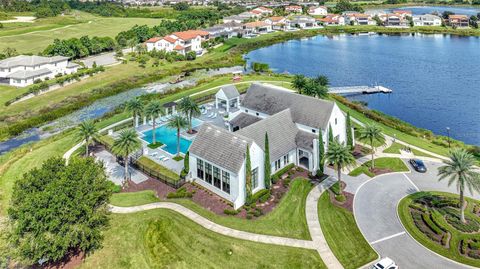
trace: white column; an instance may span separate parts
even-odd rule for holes
[[[217,110],[218,108],[218,97],[215,97],[215,106]]]
[[[228,98],[226,101],[226,108],[227,114],[229,111],[230,105],[229,100]]]
[[[143,124],[146,125],[147,123],[146,124],[147,120],[147,118],[145,115],[143,118]]]

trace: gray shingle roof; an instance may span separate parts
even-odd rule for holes
[[[252,140],[237,133],[232,133],[226,130],[208,123],[204,123],[197,134],[195,139],[192,143],[189,150],[190,154],[195,155],[217,166],[219,166],[232,172],[238,172],[242,166],[244,162],[247,144],[253,144]]]
[[[292,119],[290,108],[283,111],[237,131],[236,133],[252,139],[264,150],[265,142],[265,133],[268,133],[270,153],[270,160],[275,161],[290,151],[296,148],[296,137],[298,129]]]
[[[58,62],[66,60],[68,60],[68,57],[59,56],[47,57],[32,55],[33,56],[21,55],[9,58],[0,61],[0,68],[9,68],[19,66],[35,66],[45,64]]]
[[[9,78],[16,79],[27,79],[45,75],[52,73],[49,69],[45,68],[41,68],[43,69],[31,70],[20,70],[8,75],[7,77]]]
[[[303,131],[298,131],[297,135],[296,136],[296,142],[297,146],[304,149],[311,150],[313,149],[313,140],[318,138],[318,135],[312,134],[314,133],[310,133]]]
[[[243,107],[267,114],[272,115],[289,108],[294,122],[314,128],[321,128],[325,131],[328,126],[328,122],[331,115],[334,104],[333,102],[323,100],[299,94],[271,85],[269,85],[254,83],[249,88],[242,102]]]
[[[261,120],[261,118],[245,113],[241,112],[241,113],[234,118],[235,119],[230,120],[230,124],[234,127],[238,126],[241,130],[242,129],[248,126]]]
[[[229,100],[240,96],[240,95],[237,89],[234,85],[226,85],[221,88],[220,91],[222,91]]]

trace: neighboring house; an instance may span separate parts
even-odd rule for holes
[[[249,19],[242,16],[237,15],[233,15],[231,16],[230,16],[223,18],[223,22],[226,23],[232,23],[230,22],[238,23],[242,23],[247,20]]]
[[[374,21],[371,16],[367,14],[357,13],[350,13],[352,14],[345,15],[345,24],[354,25],[376,25],[375,19]]]
[[[448,20],[448,25],[454,27],[469,27],[469,17],[466,15],[449,15]]]
[[[286,89],[271,85],[264,85],[255,83],[250,86],[241,102],[238,110],[230,115],[230,122],[233,132],[206,123],[200,129],[189,150],[189,157],[190,171],[187,178],[192,180],[233,203],[235,209],[241,207],[245,202],[246,151],[248,146],[251,161],[252,177],[252,194],[264,188],[264,178],[265,134],[268,133],[269,141],[271,174],[290,164],[300,166],[311,172],[315,172],[318,168],[318,136],[321,128],[326,150],[328,146],[328,131],[330,125],[334,137],[344,143],[346,139],[346,117],[334,102],[327,101],[294,93]],[[219,90],[219,96],[225,94],[225,89]],[[231,96],[233,100],[239,97]],[[235,93],[233,85],[231,91]]]
[[[65,75],[75,73],[80,66],[77,64],[70,62],[68,57],[56,56],[51,57],[19,55],[14,57],[8,58],[0,61],[0,80],[13,86],[24,87],[33,84],[37,80],[51,79],[60,74]]]
[[[230,22],[226,23],[217,25],[204,29],[204,31],[208,32],[210,37],[210,38],[221,37],[229,38],[237,36],[237,31],[235,30],[239,30],[243,29],[243,23]]]
[[[318,26],[316,22],[315,18],[309,16],[305,16],[301,15],[299,16],[295,16],[291,21],[291,26],[294,27],[302,29],[305,29],[314,28]]]
[[[176,52],[183,55],[191,51],[193,51],[198,55],[202,54],[203,50],[202,45],[202,41],[209,39],[209,32],[201,30],[188,30],[190,31],[179,32],[175,32],[170,35],[163,37],[153,37],[146,41],[147,51],[159,50],[163,50],[167,52]]]
[[[286,30],[290,29],[290,22],[287,18],[279,16],[273,16],[275,17],[270,17],[264,20],[264,22],[270,25],[271,25],[273,30]]]
[[[315,16],[322,15],[326,15],[328,14],[328,10],[327,7],[323,6],[311,6],[313,7],[309,7],[308,12],[309,15],[317,15]]]
[[[256,8],[251,11],[252,12],[259,14],[263,16],[269,16],[273,14],[273,10],[269,8],[261,6]]]
[[[245,29],[248,33],[255,34],[262,34],[267,33],[272,31],[272,25],[269,24],[263,21],[256,21],[254,22],[245,23],[244,26],[244,31]]]
[[[430,14],[427,14],[423,15],[414,15],[413,18],[413,22],[414,26],[441,26],[442,24],[442,19],[438,16]]]
[[[400,16],[403,18],[412,17],[412,11],[408,10],[393,10],[392,13]]]
[[[322,24],[326,26],[332,26],[345,25],[345,19],[343,16],[336,14],[327,14],[326,16],[322,18],[316,19],[318,21]]]
[[[302,13],[303,11],[303,10],[302,6],[294,5],[290,5],[285,7],[285,11],[288,13]]]
[[[408,20],[401,15],[395,14],[386,14],[380,17],[380,19],[385,23],[383,24],[387,27],[408,27]]]

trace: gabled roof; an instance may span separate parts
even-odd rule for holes
[[[242,102],[242,106],[265,114],[272,115],[289,108],[294,122],[314,128],[321,128],[324,130],[328,127],[328,123],[334,106],[333,102],[323,100],[295,93],[283,88],[266,84],[253,83],[248,90]]]
[[[279,16],[278,16],[275,16],[267,18],[269,20],[273,22],[279,22],[287,18]]]
[[[174,48],[174,50],[182,50],[186,48],[180,45],[176,45]]]
[[[190,147],[189,152],[215,165],[232,172],[237,173],[244,163],[247,145],[251,145],[254,141],[237,133],[232,133],[222,128],[213,125],[209,123],[204,123],[201,127]]]
[[[206,31],[200,30],[189,30],[187,31],[179,32],[175,32],[171,35],[173,35],[183,40],[190,40],[195,38],[198,36],[202,37],[207,36],[210,34]]]
[[[229,100],[240,96],[240,95],[237,89],[234,85],[226,85],[221,88],[220,91],[222,91]]]
[[[67,60],[69,59],[68,57],[60,56],[45,57],[41,56],[31,55],[33,56],[22,55],[21,55],[9,58],[0,61],[0,68],[9,68],[19,66],[34,66],[52,63],[54,63]]]
[[[297,133],[299,131],[292,119],[290,109],[286,109],[276,114],[237,131],[236,133],[251,139],[265,151],[265,133],[267,133],[269,138],[270,157],[271,161],[275,161],[297,147],[296,140]]]
[[[252,28],[260,27],[269,26],[269,24],[263,21],[256,21],[254,22],[249,22],[244,24],[245,27]]]
[[[147,43],[155,43],[161,40],[163,38],[157,37],[153,37],[145,41]]]
[[[236,117],[229,121],[232,127],[237,127],[241,129],[246,127],[263,119],[260,118],[243,112],[240,112]]]
[[[20,70],[8,75],[7,77],[9,78],[16,79],[27,79],[41,76],[50,74],[52,73],[49,69],[45,68],[41,68],[43,69],[31,70]]]

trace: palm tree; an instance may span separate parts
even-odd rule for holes
[[[177,129],[177,152],[176,156],[179,156],[180,152],[180,134],[181,130],[186,128],[188,127],[188,123],[187,119],[180,115],[176,115],[172,118],[171,118],[167,124],[167,126],[173,129]]]
[[[124,156],[124,162],[125,168],[123,185],[125,185],[128,179],[128,166],[130,154],[134,153],[142,147],[142,146],[137,133],[134,129],[129,129],[122,131],[119,135],[115,140],[112,147],[112,151],[116,154]]]
[[[352,165],[356,162],[354,157],[350,151],[349,147],[341,143],[337,140],[335,140],[328,145],[328,149],[325,155],[326,160],[333,165],[338,174],[338,181],[340,187],[341,185],[341,170]]]
[[[315,82],[322,86],[328,86],[329,84],[329,80],[327,76],[323,75],[318,75],[314,80]]]
[[[449,186],[454,182],[456,182],[457,190],[459,191],[460,199],[461,221],[465,224],[464,207],[464,192],[466,186],[472,195],[474,190],[480,193],[480,173],[477,172],[475,166],[476,161],[475,157],[464,149],[457,148],[450,151],[450,160],[444,161],[445,165],[440,167],[438,170],[439,181],[449,177],[448,186]]]
[[[83,122],[79,125],[78,132],[78,136],[80,140],[85,141],[86,149],[86,156],[88,156],[89,152],[89,145],[92,139],[93,138],[97,137],[98,133],[98,131],[93,121],[94,120],[88,120]]]
[[[180,102],[179,103],[179,108],[186,116],[189,123],[189,131],[191,134],[192,130],[192,123],[193,117],[198,117],[201,113],[200,108],[196,102],[189,97],[188,96],[183,98],[182,98]]]
[[[371,166],[372,170],[374,167],[374,154],[376,149],[375,144],[375,142],[379,142],[383,144],[384,142],[384,138],[380,128],[377,124],[373,123],[369,124],[366,124],[364,128],[360,130],[359,140],[367,140],[369,143],[372,149],[371,156],[372,157]]]
[[[152,138],[152,144],[156,144],[156,136],[155,132],[156,128],[156,119],[160,116],[165,114],[165,113],[161,104],[159,101],[152,101],[147,105],[145,109],[145,113],[148,117],[152,118],[152,125],[153,129]]]
[[[139,124],[138,123],[140,115],[143,114],[144,110],[144,106],[142,102],[137,98],[135,98],[128,102],[127,103],[125,109],[126,107],[126,110],[132,113],[135,123],[135,127],[137,128]]]
[[[302,94],[302,90],[305,88],[307,81],[306,77],[303,75],[295,75],[292,82],[292,85],[295,90],[297,90],[298,93]]]

